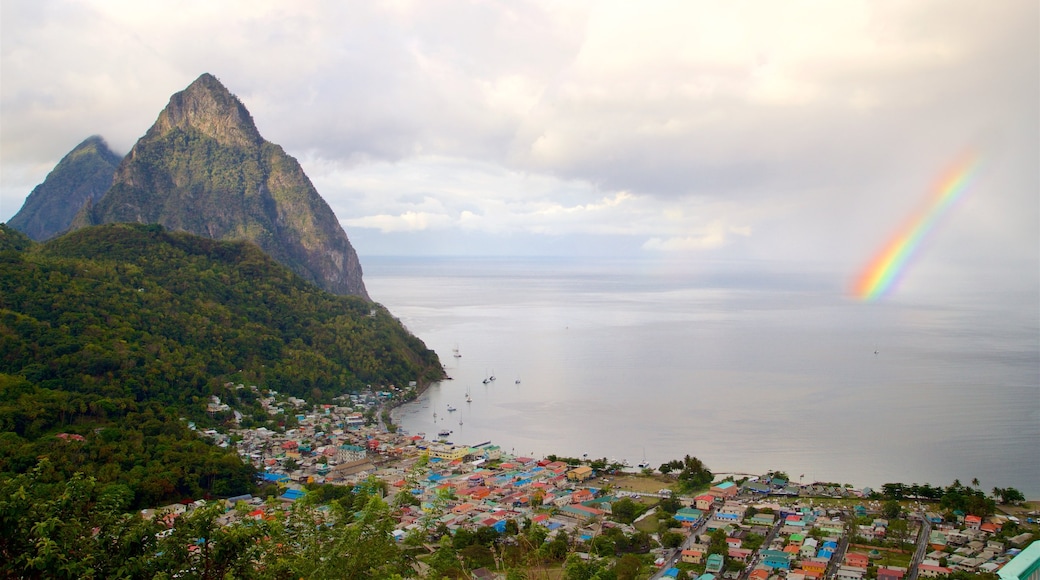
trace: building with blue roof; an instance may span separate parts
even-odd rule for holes
[[[306,492],[302,490],[296,489],[287,489],[279,499],[287,501],[293,502],[304,496]]]

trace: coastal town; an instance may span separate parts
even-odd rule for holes
[[[231,446],[257,469],[266,497],[247,495],[223,499],[226,510],[218,521],[224,525],[251,519],[274,519],[316,487],[378,484],[386,497],[410,497],[395,508],[394,540],[403,542],[409,535],[427,537],[434,530],[450,535],[487,528],[500,534],[526,526],[543,526],[549,538],[564,537],[584,559],[595,558],[598,538],[608,534],[645,539],[644,565],[638,577],[749,580],[912,580],[968,574],[1006,576],[1040,557],[1036,518],[1027,515],[942,513],[935,504],[910,498],[894,509],[870,490],[819,482],[802,484],[779,472],[718,479],[698,493],[682,494],[674,482],[644,465],[639,471],[598,462],[515,456],[489,441],[462,444],[450,441],[450,431],[435,435],[404,433],[383,422],[383,408],[409,391],[393,388],[343,396],[335,404],[309,405],[305,400],[250,386],[228,384],[229,389],[250,389],[271,419],[269,427],[200,430],[198,434],[221,446]],[[178,516],[208,502],[197,499],[143,511],[144,517],[163,517],[174,527]],[[211,414],[230,414],[232,425],[241,421],[242,414],[214,396],[206,407]],[[502,571],[484,567],[471,571],[471,577],[506,578]]]

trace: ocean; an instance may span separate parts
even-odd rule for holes
[[[633,259],[368,257],[364,261],[367,290],[440,356],[451,379],[434,385],[419,399],[394,411],[395,421],[410,433],[451,431],[450,440],[468,445],[489,441],[517,455],[605,458],[656,465],[688,454],[698,457],[715,473],[763,473],[776,468],[803,482],[818,481],[877,487],[886,482],[948,484],[958,478],[965,486],[977,477],[983,490],[1012,486],[1032,498],[1040,497],[1040,320],[1035,292],[977,295],[946,292],[862,303],[847,296],[840,277],[821,269],[807,271],[750,263],[697,264]]]

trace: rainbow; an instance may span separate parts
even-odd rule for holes
[[[857,278],[852,291],[853,295],[863,300],[873,300],[887,294],[893,287],[905,270],[907,263],[927,236],[935,227],[945,212],[962,196],[978,167],[978,158],[974,155],[967,155],[952,167],[938,182],[933,194],[927,199],[922,211],[918,212],[891,238]]]

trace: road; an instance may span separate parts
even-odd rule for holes
[[[783,519],[778,518],[777,522],[770,530],[762,543],[761,547],[752,554],[750,561],[739,576],[739,580],[746,580],[759,561],[761,556],[761,550],[768,549],[771,543],[785,523]]]
[[[679,548],[674,548],[666,553],[664,564],[651,576],[651,580],[657,580],[663,577],[664,573],[670,568],[675,566],[680,559],[682,550],[688,549],[695,542],[697,537],[703,532],[707,522],[712,516],[715,510],[714,506],[707,511],[696,527],[693,528],[690,534]]]
[[[928,547],[928,541],[930,537],[930,523],[927,518],[927,515],[923,512],[918,513],[921,524],[917,542],[917,546],[905,580],[917,580],[918,572],[918,566],[923,560]]]

